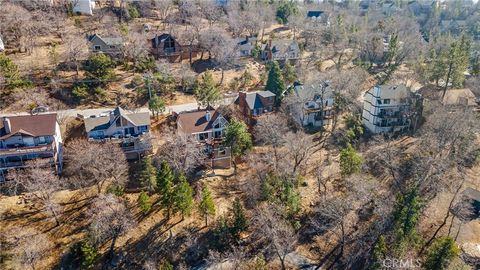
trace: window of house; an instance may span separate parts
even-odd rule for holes
[[[142,126],[140,126],[138,127],[138,131],[139,133],[143,133],[148,131],[148,126],[146,125]]]
[[[390,104],[390,99],[384,99],[383,103],[384,101],[384,104]]]
[[[203,141],[207,139],[208,139],[208,134],[206,133],[201,133],[199,134],[198,135],[198,139],[199,141]]]
[[[46,142],[45,137],[43,136],[38,137],[39,140],[39,144],[45,144]]]
[[[215,129],[220,128],[220,123],[218,122],[214,125],[214,128],[217,128]]]
[[[222,131],[215,131],[214,134],[214,138],[219,139],[217,138],[221,138],[222,134]]]
[[[99,45],[95,45],[94,48],[96,50],[101,50],[101,46]]]
[[[117,47],[113,45],[112,46],[111,44],[110,49],[115,49]]]
[[[381,99],[377,99],[377,104],[381,105],[382,104]]]
[[[120,116],[116,121],[116,127],[121,127],[122,125]]]

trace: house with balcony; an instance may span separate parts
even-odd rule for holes
[[[98,142],[109,141],[118,142],[126,154],[128,159],[132,159],[139,158],[143,155],[150,153],[152,151],[152,147],[150,135],[150,115],[148,111],[137,112],[124,110],[120,106],[114,109],[98,115],[93,115],[83,118],[86,133],[89,140]]]
[[[182,136],[192,137],[199,147],[203,148],[206,156],[206,166],[213,168],[230,168],[231,164],[231,157],[230,148],[224,145],[224,131],[228,122],[224,116],[213,108],[210,107],[204,110],[199,110],[187,112],[183,112],[177,115],[177,133]]]
[[[372,88],[365,93],[364,98],[364,105],[362,115],[362,121],[365,127],[371,132],[376,134],[385,133],[401,132],[409,130],[415,130],[422,114],[423,106],[423,99],[420,94],[411,92],[405,85],[380,85]]]
[[[276,94],[269,91],[257,91],[255,92],[239,92],[238,98],[235,100],[235,104],[238,105],[240,110],[247,120],[249,125],[255,125],[255,118],[264,114],[274,112]]]
[[[334,90],[331,86],[329,81],[325,81],[319,88],[305,89],[304,85],[298,82],[294,83],[293,88],[294,92],[302,104],[302,111],[299,115],[300,121],[304,127],[317,129],[318,128],[326,127],[332,124],[335,111],[334,102],[335,104],[335,94]]]
[[[11,169],[22,168],[26,167],[28,161],[39,159],[44,160],[46,165],[56,169],[56,173],[61,173],[62,167],[62,137],[56,114],[41,114],[37,115],[7,116],[1,118],[0,125],[0,182],[5,180],[6,173]]]
[[[166,59],[171,62],[179,62],[184,59],[188,58],[190,53],[190,49],[184,49],[184,46],[171,34],[164,33],[160,35],[156,35],[150,40],[151,48],[150,50],[156,59],[160,59],[161,58]],[[196,48],[192,48],[192,57],[195,57],[197,52]]]

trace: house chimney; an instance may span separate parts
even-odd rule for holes
[[[3,117],[3,123],[5,130],[6,134],[9,134],[11,131],[11,125],[10,121],[8,117]]]
[[[209,121],[210,121],[211,117],[210,113],[207,109],[205,116],[206,120]]]

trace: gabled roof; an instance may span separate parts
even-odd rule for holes
[[[189,134],[197,133],[201,132],[205,132],[213,128],[213,124],[218,117],[224,117],[220,113],[215,110],[199,110],[191,112],[184,112],[179,114],[177,120],[178,126],[184,133]],[[208,111],[210,115],[210,120],[208,121],[206,116]]]
[[[250,92],[245,94],[245,100],[250,110],[262,108],[264,107],[264,103],[263,105],[262,100],[260,97],[267,98],[276,96],[275,94],[269,91],[258,91],[256,92]],[[237,100],[242,97],[238,96]],[[238,103],[238,101],[235,102]]]
[[[16,134],[22,134],[34,137],[39,136],[51,136],[55,135],[57,119],[57,113],[51,114],[29,115],[15,116],[11,116],[7,117],[10,123],[10,132],[6,134],[3,118],[0,119],[0,139],[5,139],[12,136]]]
[[[97,34],[92,34],[94,35],[89,36],[88,40],[91,42],[95,39],[98,39],[107,45],[112,46],[122,45],[123,43],[123,39],[120,37],[101,37],[101,36]]]
[[[445,94],[445,95],[442,100],[442,104],[447,105],[460,105],[473,106],[477,105],[476,100],[476,98],[474,94],[471,90],[466,88],[467,89],[448,89]]]
[[[291,51],[299,51],[299,46],[297,41],[293,40],[273,40],[272,43],[271,47],[272,53],[278,53],[276,52],[285,53]]]
[[[313,11],[308,11],[307,13],[307,17],[311,18],[314,17],[318,18],[319,17],[325,12],[321,11],[311,10]]]
[[[133,112],[127,111],[119,107],[118,107],[109,113],[114,115],[113,119],[117,119],[117,117],[121,116],[133,125],[136,126],[144,126],[150,124],[150,117],[148,112]],[[110,115],[106,115],[102,116],[85,118],[84,121],[86,132],[108,129],[113,123],[111,120]]]

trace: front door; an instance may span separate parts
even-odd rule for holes
[[[134,132],[134,127],[129,127],[131,128],[126,128],[124,129],[125,133],[125,135],[130,134],[128,135],[132,135],[136,134]]]

